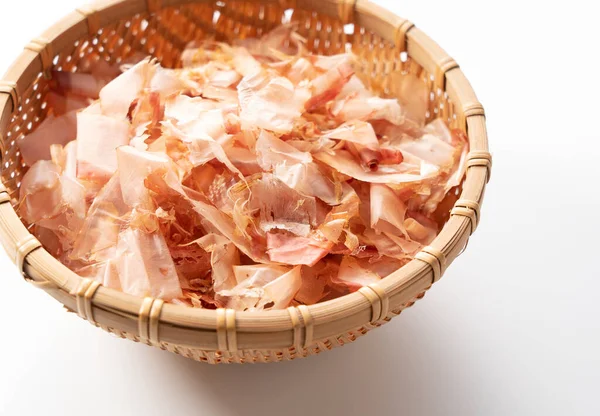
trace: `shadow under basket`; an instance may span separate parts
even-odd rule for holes
[[[480,208],[491,169],[483,108],[456,62],[412,23],[364,0],[279,0],[263,1],[105,0],[71,13],[27,45],[0,83],[0,118],[2,182],[0,186],[0,237],[5,248],[27,281],[46,292],[90,323],[118,336],[157,347],[200,361],[212,363],[239,363],[272,362],[309,356],[348,343],[387,322],[421,297],[465,248],[480,219]],[[99,59],[117,63],[138,52],[154,56],[166,67],[177,67],[181,53],[188,42],[210,36],[223,41],[258,36],[284,22],[298,22],[299,33],[307,39],[309,49],[318,54],[333,54],[351,51],[358,56],[357,73],[371,89],[384,96],[399,97],[402,76],[414,74],[427,84],[431,92],[427,120],[442,117],[450,126],[467,132],[470,144],[467,175],[439,219],[445,223],[439,236],[412,261],[385,279],[346,296],[319,304],[264,312],[239,312],[223,309],[216,310],[197,309],[165,303],[158,299],[136,297],[100,286],[97,282],[79,277],[51,256],[23,224],[14,208],[24,167],[18,149],[18,141],[37,127],[47,114],[46,96],[53,69],[76,71]]]

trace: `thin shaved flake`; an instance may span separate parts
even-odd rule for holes
[[[265,307],[270,304],[269,309],[285,309],[291,302],[299,290],[302,284],[301,271],[301,267],[298,266],[264,286],[265,296],[266,299],[261,300],[258,305],[258,308]]]
[[[194,121],[207,111],[216,109],[219,106],[216,102],[199,97],[192,98],[185,95],[178,95],[167,103],[165,109],[165,115],[166,119],[174,120],[178,123],[185,123]]]
[[[378,232],[383,232],[394,235],[401,236],[408,236],[407,232],[404,225],[406,211],[407,209],[405,204],[396,194],[392,189],[385,185],[372,183],[371,185],[370,202],[371,227]]]
[[[239,265],[233,267],[235,277],[237,284],[242,284],[246,287],[262,287],[288,272],[291,268],[283,266],[277,265],[255,264],[257,265]]]
[[[378,282],[381,278],[378,274],[362,266],[360,262],[353,257],[345,256],[340,265],[338,275],[333,278],[333,282],[342,285],[346,286],[349,290],[353,292],[360,289],[361,287]]]
[[[413,243],[407,240],[404,240],[400,238],[394,239],[383,233],[377,234],[373,229],[366,229],[363,234],[364,242],[366,245],[373,246],[381,256],[386,256],[391,258],[402,259],[406,258],[411,255],[416,253],[422,246],[418,243]],[[406,245],[400,244],[406,242]]]
[[[146,58],[113,80],[102,89],[99,94],[103,113],[113,117],[125,119],[126,116],[132,103],[150,83],[153,78],[157,65]]]
[[[431,243],[437,234],[437,226],[429,221],[421,219],[420,221],[414,218],[407,218],[404,223],[404,226],[407,232],[411,239],[421,243],[424,245]]]
[[[119,175],[115,174],[99,192],[89,209],[82,228],[74,242],[74,248],[69,257],[74,260],[94,261],[105,260],[110,253],[109,250],[116,245],[120,231],[128,224],[130,210],[129,206],[125,204],[119,181]]]
[[[199,166],[215,158],[225,165],[231,171],[235,173],[242,178],[244,177],[240,171],[231,161],[228,157],[221,143],[216,138],[223,139],[222,134],[225,134],[222,113],[219,109],[208,115],[205,114],[202,118],[182,124],[177,127],[170,123],[164,124],[172,134],[181,139],[187,145],[189,152],[189,159],[193,166]],[[214,116],[211,120],[210,115]]]
[[[231,48],[232,58],[232,63],[236,71],[245,77],[256,73],[262,70],[262,65],[244,48],[239,47]]]
[[[66,114],[73,111],[77,111],[85,108],[92,103],[92,99],[80,96],[69,92],[59,93],[51,90],[46,97],[47,104],[52,110],[52,115],[56,117]]]
[[[121,291],[123,291],[120,281],[118,271],[116,265],[116,261],[112,259],[107,260],[91,264],[74,270],[79,276],[93,279],[97,281],[105,287]]]
[[[167,186],[190,202],[196,212],[209,222],[213,226],[224,236],[234,243],[240,250],[254,261],[261,263],[269,263],[270,261],[264,252],[261,252],[259,242],[249,240],[244,236],[237,232],[235,224],[231,217],[228,216],[209,203],[202,200],[200,195],[196,195],[190,190],[186,191],[182,185],[178,182],[177,177],[168,172],[164,179]],[[195,198],[188,196],[192,194]]]
[[[63,71],[52,71],[52,79],[56,89],[60,93],[64,95],[69,94],[73,94],[85,98],[97,99],[101,91],[108,83],[109,78],[96,76],[93,74],[67,72]]]
[[[346,54],[327,58],[328,64],[325,68],[326,72],[312,80],[310,87],[312,96],[305,104],[306,111],[311,111],[315,110],[336,98],[346,84],[354,74],[354,70],[352,66],[352,60],[350,55]],[[321,59],[323,62],[325,59]]]
[[[429,96],[429,89],[426,82],[422,79],[413,74],[396,74],[393,81],[394,85],[406,114],[406,118],[413,121],[420,126],[424,124],[430,103]]]
[[[297,163],[292,165],[282,164],[276,166],[273,175],[289,187],[301,193],[301,194],[318,198],[330,205],[335,205],[339,203],[341,198],[341,184],[337,183],[322,172],[316,163]]]
[[[232,146],[224,149],[228,158],[235,167],[245,176],[250,176],[262,172],[262,170],[257,160],[257,155],[254,150],[251,150],[244,147],[236,147]]]
[[[77,113],[77,142],[78,178],[88,180],[93,180],[102,182],[106,182],[116,170],[117,166],[117,156],[116,151],[117,147],[129,144],[129,124],[124,120],[120,120],[102,115],[92,114],[84,112]]]
[[[313,266],[321,259],[329,253],[330,244],[326,243],[313,238],[296,236],[277,233],[267,233],[267,252],[271,261],[281,263],[292,265],[304,265]]]
[[[272,265],[257,265],[255,266],[240,266],[236,267],[236,274],[242,274],[246,277],[241,276],[241,281],[237,286],[230,290],[224,290],[219,292],[217,297],[225,302],[228,307],[244,310],[283,309],[289,305],[300,288],[302,283],[301,267],[288,268]]]
[[[330,286],[332,282],[332,278],[338,274],[339,264],[333,261],[325,260],[312,267],[306,266],[302,267],[302,284],[295,297],[296,300],[304,304],[308,305],[317,303],[326,296],[329,292],[328,286]]]
[[[336,150],[333,154],[322,152],[314,155],[315,158],[328,165],[339,172],[350,177],[364,182],[386,184],[399,184],[417,182],[426,178],[422,176],[410,173],[402,173],[401,169],[395,172],[394,171],[388,172],[379,170],[374,172],[365,170],[352,156],[349,152],[342,150]]]
[[[59,166],[49,161],[42,160],[35,163],[28,171],[22,179],[19,198],[20,202],[20,206],[19,211],[22,217],[28,222],[33,223],[56,215],[61,206],[62,195],[61,182],[60,184],[61,171]]]
[[[438,137],[428,133],[417,139],[404,138],[399,144],[400,150],[405,154],[409,154],[418,158],[424,162],[430,165],[446,169],[449,169],[453,163],[453,158],[455,150],[453,146],[447,143]]]
[[[345,243],[345,241],[340,241],[344,232],[347,232],[351,221],[355,218],[359,217],[360,213],[360,208],[361,202],[353,188],[346,184],[342,190],[343,196],[340,204],[333,207],[324,219],[322,223],[318,228],[318,234],[324,237],[328,242],[330,248],[339,243]]]
[[[290,165],[298,163],[305,164],[312,162],[312,157],[309,153],[300,151],[268,132],[263,130],[260,134],[256,143],[256,150],[259,164],[264,171],[271,170],[282,165]]]
[[[245,76],[237,86],[241,111],[240,115],[244,128],[254,126],[282,134],[292,132],[294,121],[301,116],[305,103],[309,98],[308,90],[296,87],[286,78],[272,75],[263,70],[248,76]]]
[[[302,195],[271,175],[267,174],[263,174],[261,179],[252,184],[251,189],[252,195],[249,204],[249,209],[257,209],[260,214],[260,229],[267,233],[274,230],[284,230],[296,235],[305,237],[310,234],[312,226],[316,225],[316,203],[314,198]]]
[[[371,124],[363,121],[353,121],[351,122],[346,122],[334,130],[327,132],[325,132],[324,137],[351,142],[373,149],[379,149],[379,142]]]
[[[242,77],[237,71],[233,70],[219,70],[221,71],[216,71],[210,76],[209,83],[216,87],[227,88],[231,87],[235,85],[240,81]]]
[[[151,208],[152,204],[147,190],[144,185],[144,182],[149,175],[156,171],[166,172],[170,167],[170,159],[165,154],[141,151],[130,146],[122,146],[117,149],[117,156],[119,179],[124,202],[131,207],[138,207]]]
[[[297,53],[298,49],[297,45],[298,39],[293,36],[296,24],[285,24],[277,27],[264,35],[260,38],[252,38],[234,41],[237,47],[242,47],[254,56],[267,58],[277,56],[277,52],[291,55]]]
[[[169,300],[178,298],[182,296],[181,288],[174,264],[163,236],[158,233],[148,234],[138,230],[127,229],[119,234],[116,252],[116,265],[122,290],[126,293],[138,296],[149,296]]]
[[[334,116],[342,121],[357,120],[386,120],[393,124],[398,125],[402,124],[406,118],[400,105],[396,99],[386,99],[370,96],[370,97],[350,95],[345,98],[336,100],[331,107],[331,111]]]
[[[150,91],[159,93],[163,99],[177,94],[187,88],[187,84],[180,76],[176,70],[168,69],[156,66],[153,76],[151,73],[151,78],[149,82],[149,87]]]
[[[290,66],[285,75],[294,85],[298,85],[301,82],[315,77],[317,73],[314,67],[308,59],[302,57],[297,59],[296,59],[294,63]]]
[[[39,160],[46,160],[50,159],[50,147],[55,144],[64,145],[73,140],[77,137],[77,114],[75,110],[64,115],[56,117],[51,115],[45,119],[37,129],[17,142],[24,162],[30,167]]]
[[[239,253],[235,245],[226,238],[216,234],[209,234],[193,242],[211,254],[211,260],[213,287],[216,292],[231,289],[236,286],[236,277],[234,273],[234,267],[240,262]]]

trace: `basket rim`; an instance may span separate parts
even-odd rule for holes
[[[302,2],[279,0],[255,1],[262,3],[278,3],[294,8],[310,9],[365,28],[398,45],[398,53],[404,51],[434,77],[438,87],[447,92],[456,109],[460,124],[469,137],[470,155],[462,193],[448,220],[435,240],[409,263],[371,287],[326,302],[285,310],[252,312],[198,309],[131,295],[95,284],[75,274],[37,244],[31,242],[31,235],[16,214],[4,185],[0,183],[0,237],[8,254],[21,266],[26,279],[45,290],[68,308],[94,323],[125,330],[153,343],[167,342],[210,350],[233,351],[240,349],[266,349],[309,346],[309,341],[323,339],[386,318],[388,313],[407,303],[419,293],[428,289],[464,249],[479,220],[479,210],[491,169],[491,158],[488,147],[484,111],[468,81],[454,60],[438,45],[410,22],[367,0],[309,0]],[[92,7],[81,8],[71,13],[49,28],[35,43],[39,47],[27,47],[9,69],[0,84],[0,132],[4,132],[19,99],[19,95],[37,76],[50,68],[52,54],[72,46],[76,40],[105,26],[140,13],[153,13],[162,8],[188,3],[217,3],[209,0],[103,0]]]

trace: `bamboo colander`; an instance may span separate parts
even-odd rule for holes
[[[90,323],[118,336],[157,347],[200,361],[212,363],[245,363],[278,361],[308,356],[346,344],[387,322],[421,297],[464,249],[480,218],[480,207],[492,165],[488,149],[484,111],[469,83],[454,60],[413,24],[366,0],[235,0],[105,0],[71,13],[27,45],[0,83],[0,120],[2,176],[0,187],[0,237],[7,252],[27,281],[46,292]],[[402,77],[408,73],[416,74],[429,86],[431,93],[427,119],[441,117],[468,134],[470,145],[467,175],[445,215],[447,221],[439,236],[407,265],[379,282],[347,296],[319,304],[258,313],[197,309],[165,303],[158,299],[136,297],[100,286],[97,282],[77,276],[46,252],[21,221],[14,209],[24,168],[17,146],[19,139],[36,128],[47,114],[46,96],[52,69],[75,71],[90,65],[96,58],[118,63],[137,51],[156,56],[164,66],[177,67],[181,51],[189,41],[209,36],[224,40],[258,35],[289,20],[298,22],[299,32],[307,38],[309,48],[320,54],[332,54],[350,50],[359,57],[357,72],[375,91],[388,96],[398,96]]]

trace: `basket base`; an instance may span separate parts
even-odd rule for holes
[[[416,301],[423,298],[426,292],[425,290],[400,308],[392,311],[381,321],[374,324],[368,324],[347,332],[341,335],[316,341],[309,347],[298,350],[294,347],[269,350],[242,350],[234,352],[224,351],[210,351],[163,342],[159,344],[148,343],[148,345],[197,361],[212,364],[227,364],[266,363],[286,361],[308,357],[346,345],[365,335],[370,331],[387,323],[397,316],[405,309],[413,306]],[[107,332],[121,338],[137,342],[141,342],[138,336],[102,325],[95,325]]]

